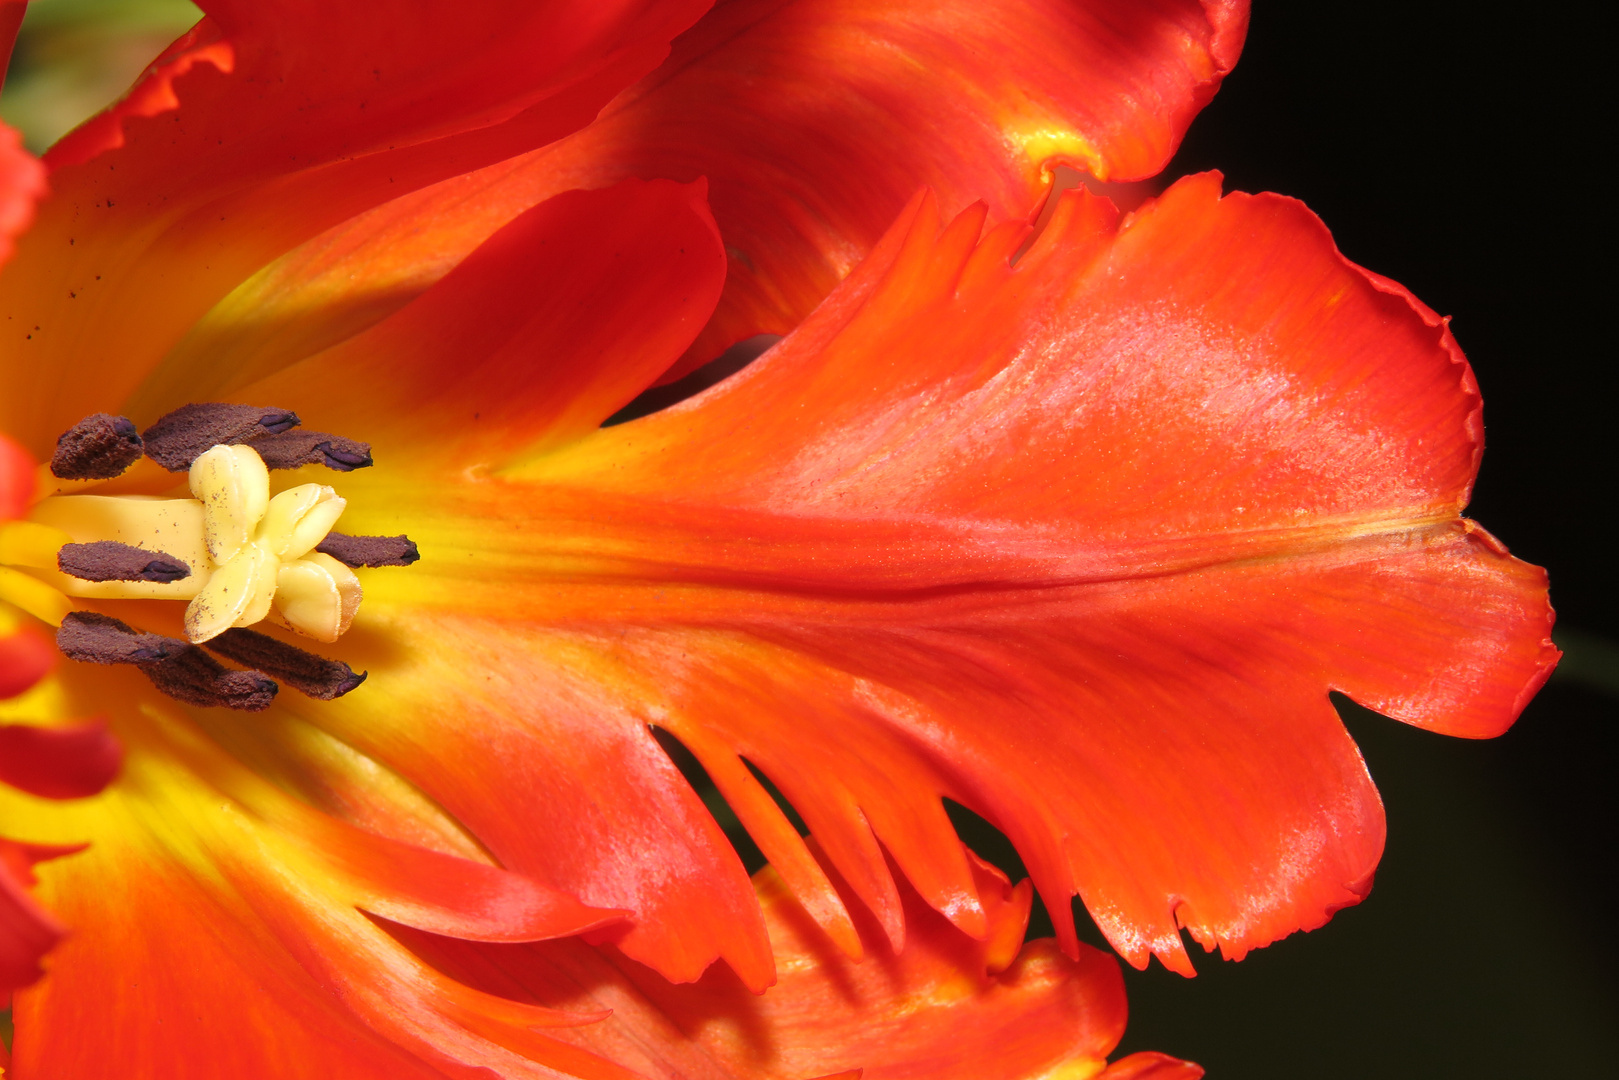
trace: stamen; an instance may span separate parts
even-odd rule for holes
[[[182,640],[136,630],[120,620],[96,612],[74,611],[64,617],[56,637],[57,647],[70,659],[81,662],[103,664],[144,664],[169,660],[192,646]]]
[[[98,541],[91,543],[70,543],[63,546],[57,554],[57,563],[62,572],[83,580],[94,582],[119,581],[139,581],[169,583],[189,577],[191,571],[184,561],[162,552],[156,552],[113,541]]]
[[[142,671],[160,691],[185,703],[203,707],[225,707],[245,711],[261,711],[271,706],[279,688],[275,681],[256,671],[233,671],[225,668],[199,647],[187,645],[184,651],[165,661],[139,665]]]
[[[59,437],[50,465],[51,473],[59,479],[74,480],[107,480],[121,475],[142,456],[143,442],[132,421],[124,417],[98,413],[84,419]]]
[[[102,664],[135,664],[160,691],[183,702],[203,707],[219,706],[248,711],[260,711],[270,706],[279,689],[275,682],[258,671],[230,671],[201,649],[182,640],[139,631],[118,619],[97,613],[80,611],[67,614],[57,635],[58,648],[72,660]]]
[[[226,631],[206,643],[209,649],[233,661],[269,674],[307,695],[320,700],[333,700],[358,687],[366,679],[366,672],[356,673],[344,662],[328,659],[251,630],[236,628]]]
[[[198,457],[216,445],[236,445],[262,436],[277,435],[298,426],[299,418],[288,410],[216,403],[192,403],[166,414],[144,432],[145,452],[169,472],[187,471]]]
[[[416,544],[405,536],[354,536],[331,531],[314,550],[332,557],[352,568],[366,567],[407,566],[419,560],[420,554]]]
[[[334,470],[346,472],[373,465],[369,444],[322,432],[294,430],[253,439],[250,444],[261,456],[269,469],[292,469],[306,464],[323,465]]]

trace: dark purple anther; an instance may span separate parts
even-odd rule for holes
[[[182,702],[203,707],[223,707],[246,711],[261,711],[272,704],[279,688],[273,680],[256,671],[234,671],[225,668],[200,648],[189,645],[186,650],[167,660],[139,665],[142,671],[160,691]]]
[[[315,550],[332,557],[352,568],[394,566],[407,566],[419,560],[420,555],[416,544],[403,535],[389,537],[381,536],[352,536],[333,531],[328,533]]]
[[[57,633],[57,646],[72,660],[102,664],[131,664],[137,666],[162,693],[192,705],[259,711],[269,706],[279,689],[274,681],[257,671],[229,671],[201,649],[187,641],[139,631],[118,619],[93,612],[78,611],[68,613]]]
[[[192,647],[187,641],[136,630],[118,619],[94,612],[78,611],[66,614],[56,636],[57,647],[70,659],[82,662],[104,664],[140,664],[167,660]]]
[[[232,628],[205,643],[207,648],[228,659],[271,675],[306,695],[322,700],[333,700],[358,687],[366,679],[366,673],[355,673],[346,663],[328,659],[263,634],[243,628]]]
[[[79,579],[94,582],[119,581],[142,581],[167,584],[189,577],[191,572],[187,564],[174,556],[112,541],[98,541],[91,543],[63,545],[58,554],[58,566],[63,572]]]
[[[59,437],[50,465],[52,474],[60,479],[73,480],[105,480],[119,476],[139,459],[143,451],[143,442],[132,421],[124,417],[100,412],[81,421]]]
[[[264,437],[278,436],[297,426],[300,421],[290,410],[219,403],[192,403],[168,413],[142,433],[146,453],[171,473],[186,471],[197,458],[216,445],[236,445]]]
[[[369,444],[322,432],[297,430],[250,440],[247,444],[259,453],[269,469],[289,469],[308,464],[323,465],[337,471],[351,471],[373,465]]]

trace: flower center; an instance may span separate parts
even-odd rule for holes
[[[164,693],[195,704],[254,709],[266,707],[278,689],[272,675],[306,693],[326,699],[352,690],[363,678],[344,665],[246,628],[264,621],[322,642],[334,642],[349,629],[363,597],[356,566],[409,565],[418,555],[406,537],[353,537],[331,531],[347,504],[331,486],[306,482],[271,495],[270,469],[320,463],[344,472],[371,464],[369,446],[324,433],[293,430],[300,422],[290,411],[205,403],[176,410],[139,435],[127,419],[97,413],[61,436],[50,467],[57,492],[36,503],[26,520],[0,526],[0,597],[58,627],[58,645],[73,660],[137,664]],[[185,600],[185,641],[142,632],[106,615],[78,610],[73,600]],[[66,493],[122,476],[144,455],[171,472],[186,471],[191,498]],[[231,672],[196,645],[257,670]]]

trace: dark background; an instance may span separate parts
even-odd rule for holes
[[[1313,934],[1297,935],[1234,965],[1194,950],[1199,978],[1126,970],[1133,1014],[1123,1050],[1156,1048],[1202,1062],[1215,1080],[1286,1078],[1613,1076],[1619,1068],[1619,998],[1613,987],[1616,727],[1619,716],[1619,648],[1615,647],[1614,539],[1605,526],[1612,474],[1610,182],[1595,157],[1613,139],[1611,23],[1599,26],[1594,5],[1495,6],[1477,3],[1313,3],[1306,0],[1257,0],[1242,61],[1194,125],[1167,176],[1218,167],[1232,190],[1273,190],[1301,198],[1326,221],[1347,257],[1403,283],[1452,322],[1484,391],[1487,450],[1470,512],[1523,558],[1548,567],[1566,662],[1508,735],[1488,743],[1446,739],[1342,706],[1388,807],[1389,844],[1371,897]]]

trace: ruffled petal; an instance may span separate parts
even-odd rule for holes
[[[141,704],[121,731],[133,749],[124,778],[95,801],[41,805],[0,793],[0,811],[40,832],[90,838],[87,853],[43,869],[40,893],[75,929],[51,959],[51,976],[16,998],[18,1074],[66,1077],[96,1075],[108,1059],[144,1076],[197,1070],[266,1077],[427,1077],[485,1069],[510,1077],[797,1078],[863,1067],[866,1075],[1011,1080],[1064,1066],[1082,1076],[1097,1071],[1124,1029],[1125,1009],[1116,961],[1090,948],[1071,961],[1045,941],[1022,946],[1032,892],[965,853],[987,924],[979,940],[961,935],[900,880],[909,944],[896,956],[876,920],[854,908],[868,960],[854,965],[834,950],[772,870],[758,876],[758,902],[782,981],[760,998],[730,969],[712,969],[694,986],[674,986],[610,945],[591,947],[572,934],[604,913],[556,917],[523,900],[545,894],[530,880],[491,865],[481,847],[400,778],[279,706],[246,723],[153,700],[132,672],[98,671],[63,686],[67,701],[86,709],[123,697]],[[828,864],[835,888],[848,886]]]
[[[714,319],[667,380],[755,332],[786,333],[867,253],[920,183],[931,184],[951,209],[985,198],[996,218],[1028,218],[1044,195],[1046,167],[1064,160],[1117,179],[1151,175],[1167,162],[1187,125],[1235,62],[1247,25],[1247,3],[1174,0],[1146,5],[1108,0],[1022,0],[988,9],[979,4],[747,0],[724,4],[678,41],[668,63],[608,107],[600,120],[556,146],[414,193],[333,229],[254,277],[206,317],[166,362],[174,371],[195,371],[207,358],[266,373],[369,326],[430,285],[497,229],[528,208],[567,189],[607,187],[629,177],[710,178],[714,210],[731,255],[727,292]],[[138,400],[143,403],[174,391],[163,375]]]
[[[1030,893],[1026,882],[1013,889],[1002,875],[974,859],[971,864],[994,929],[983,942],[962,935],[902,884],[901,891],[912,934],[904,952],[891,952],[884,930],[867,915],[857,919],[869,958],[858,964],[835,952],[772,868],[758,873],[754,882],[782,977],[774,988],[755,996],[729,971],[717,967],[692,986],[674,986],[611,949],[591,950],[573,941],[493,948],[402,932],[417,953],[468,985],[523,1002],[559,1008],[612,1008],[613,1016],[602,1024],[557,1033],[648,1076],[793,1080],[809,1077],[933,1080],[1018,1080],[1031,1076],[1089,1076],[1098,1073],[1125,1028],[1125,1002],[1116,960],[1086,946],[1075,961],[1062,956],[1047,939],[1022,946]]]
[[[123,101],[65,138],[47,155],[55,194],[20,250],[27,272],[6,274],[0,307],[20,317],[4,331],[21,362],[10,376],[0,424],[34,445],[91,410],[86,403],[124,398],[207,308],[267,262],[312,235],[397,195],[546,144],[588,123],[612,96],[657,65],[671,41],[706,9],[708,0],[626,0],[517,6],[495,0],[411,5],[217,2],[202,22],[157,59]]]
[[[1440,319],[1395,286],[1344,261],[1318,220],[1291,199],[1218,194],[1217,177],[1189,178],[1122,224],[1106,201],[1074,193],[1016,269],[1021,226],[978,235],[979,213],[941,228],[933,200],[919,199],[865,265],[796,333],[742,374],[675,408],[521,460],[475,484],[458,472],[357,478],[357,525],[410,523],[426,554],[409,577],[373,578],[366,604],[400,650],[369,687],[333,709],[332,731],[398,768],[525,873],[567,873],[581,851],[624,851],[608,887],[556,882],[590,902],[637,912],[631,955],[672,977],[687,977],[719,911],[735,911],[736,883],[712,862],[712,832],[690,822],[694,799],[658,755],[647,726],[667,729],[693,751],[834,940],[850,944],[847,905],[811,869],[748,765],[779,786],[896,946],[906,931],[890,858],[928,902],[971,936],[986,933],[982,900],[938,802],[947,796],[981,813],[1016,841],[1069,949],[1078,948],[1067,899],[1079,892],[1108,939],[1137,966],[1153,954],[1189,973],[1180,930],[1234,958],[1363,898],[1383,845],[1382,807],[1327,694],[1335,689],[1408,722],[1473,737],[1504,730],[1555,663],[1544,577],[1460,515],[1479,457],[1478,397],[1466,364]],[[592,821],[590,841],[536,830],[533,821]],[[457,685],[456,710],[433,705],[429,685]],[[695,893],[661,886],[702,865]],[[484,791],[525,789],[521,809]],[[608,785],[569,790],[584,769]]]

